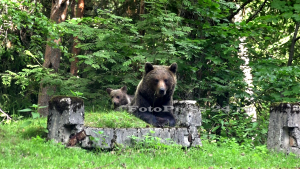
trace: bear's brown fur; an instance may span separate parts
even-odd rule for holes
[[[114,109],[116,109],[120,106],[130,104],[132,101],[134,97],[135,96],[129,95],[127,93],[127,88],[128,87],[124,86],[123,87],[119,89],[115,89],[107,88],[106,90],[107,92],[110,96],[112,100],[112,103],[114,107]]]
[[[145,63],[145,72],[143,78],[140,82],[137,88],[135,93],[134,100],[129,108],[129,111],[146,122],[153,125],[153,126],[160,127],[168,125],[169,126],[175,126],[176,121],[173,115],[173,95],[175,87],[177,81],[176,78],[177,65],[178,64],[174,63],[170,66],[164,66],[154,65],[154,66],[150,63]]]

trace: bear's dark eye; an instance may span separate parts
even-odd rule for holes
[[[157,79],[155,79],[155,83],[158,83],[160,81]]]
[[[117,99],[119,99],[119,96],[116,96]]]
[[[163,81],[166,83],[169,81],[166,79]]]

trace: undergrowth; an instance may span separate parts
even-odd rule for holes
[[[241,146],[236,139],[221,139],[217,142],[210,142],[204,139],[202,140],[203,146],[194,148],[184,148],[174,145],[167,145],[160,143],[158,139],[150,136],[142,140],[137,140],[136,147],[130,148],[121,148],[110,151],[96,150],[87,150],[79,148],[67,148],[61,144],[50,141],[46,141],[45,134],[38,124],[42,123],[46,123],[46,118],[39,118],[25,128],[21,127],[25,120],[12,121],[10,124],[0,124],[0,164],[1,168],[190,168],[207,168],[211,167],[216,168],[292,168],[299,167],[299,158],[295,155],[291,153],[288,155],[267,150],[266,145],[257,146],[253,147]]]

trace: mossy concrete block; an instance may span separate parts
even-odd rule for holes
[[[273,149],[279,151],[283,151],[288,153],[291,152],[298,154],[300,154],[300,103],[277,103],[272,105],[270,109],[270,115],[268,133],[267,146],[269,149]]]
[[[176,103],[177,111],[175,108],[175,114],[179,119],[180,127],[176,128],[100,128],[84,127],[84,109],[83,100],[79,98],[73,97],[58,96],[51,99],[49,103],[48,130],[49,130],[48,139],[53,139],[57,142],[61,142],[69,145],[79,145],[84,148],[96,148],[109,149],[119,145],[122,145],[126,147],[134,145],[138,140],[143,141],[147,140],[149,138],[158,138],[157,140],[163,143],[168,144],[175,143],[185,147],[198,146],[202,146],[200,138],[196,127],[201,125],[201,113],[199,108],[194,101],[181,101]]]
[[[114,129],[114,131],[116,139],[116,144],[121,144],[125,147],[131,146],[133,143],[132,137],[135,136],[133,137],[138,137],[138,134],[139,130],[135,128],[118,128]]]
[[[201,114],[201,110],[196,101],[192,100],[181,100],[183,101],[174,100],[173,107],[174,105],[174,113],[173,113],[177,121],[177,126],[186,127],[194,126],[197,127],[201,126],[202,118]]]
[[[185,147],[190,147],[190,143],[191,144],[188,140],[189,136],[189,132],[188,132],[187,128],[173,128],[170,130],[174,130],[171,132],[175,132],[174,133],[172,140],[174,140],[174,142]]]
[[[148,135],[152,133],[151,131],[153,131],[153,128],[140,128],[139,131],[138,136],[139,138],[143,138]]]
[[[49,140],[53,139],[57,142],[67,143],[69,140],[70,135],[76,133],[80,132],[83,128],[84,120],[84,109],[83,100],[79,98],[75,97],[74,97],[57,96],[52,98],[49,102],[49,112],[47,125],[48,133],[47,137]]]
[[[108,148],[112,148],[117,145],[121,145],[125,147],[129,147],[134,145],[138,141],[149,141],[150,138],[155,138],[162,143],[169,144],[174,143],[180,145],[184,147],[198,146],[202,146],[201,140],[198,134],[195,133],[195,129],[191,130],[187,128],[115,128],[117,129],[111,128],[91,128],[89,127],[84,129],[86,133],[87,137],[80,143],[83,148],[93,148],[91,147],[107,149]],[[93,137],[93,139],[90,138]]]
[[[110,128],[97,128],[87,127],[83,130],[85,130],[87,137],[81,143],[81,147],[86,148],[102,148],[107,149],[111,147],[113,143],[113,139],[115,139],[115,135],[114,130],[113,130]]]
[[[169,128],[153,128],[153,129],[155,133],[153,133],[154,137],[160,138],[161,142],[165,144],[170,144],[174,141],[171,139],[171,135],[170,130]]]
[[[191,135],[189,136],[191,136],[189,142],[191,142],[191,145],[189,146],[194,147],[198,145],[202,145],[200,137],[200,134],[198,132],[197,127],[189,127],[188,130]]]

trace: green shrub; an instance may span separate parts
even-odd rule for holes
[[[244,110],[237,110],[237,107],[231,106],[227,106],[228,110],[220,109],[210,109],[202,113],[203,122],[201,128],[203,132],[201,137],[211,140],[217,140],[221,138],[219,137],[230,139],[236,139],[237,143],[247,146],[261,145],[266,143],[267,134],[268,128],[268,119],[257,118],[255,122]]]

